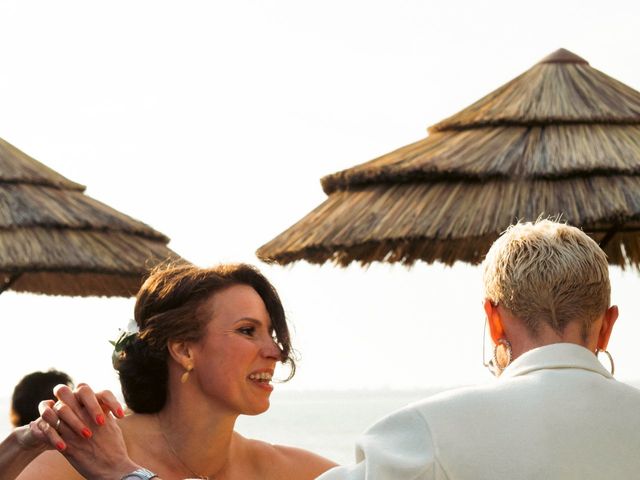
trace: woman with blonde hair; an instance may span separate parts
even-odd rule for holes
[[[119,464],[124,469],[135,464],[143,465],[165,479],[200,478],[219,479],[312,479],[336,464],[307,451],[244,438],[233,429],[238,415],[257,415],[268,410],[274,372],[278,363],[290,364],[292,377],[295,370],[289,333],[283,308],[276,290],[258,270],[251,266],[240,264],[203,269],[188,265],[159,269],[150,275],[138,294],[135,309],[135,321],[139,331],[123,335],[117,343],[114,364],[119,373],[125,400],[132,413],[117,422],[99,405],[90,389],[84,385],[62,403],[44,406],[42,420],[32,427],[32,435],[22,443],[40,448],[38,441],[46,438],[50,445],[73,458],[73,447],[80,439],[96,460],[90,462],[91,478],[105,478],[96,473],[100,459],[121,454],[129,458]],[[82,478],[57,451],[47,451],[30,464],[18,478],[24,480],[45,478],[49,480]],[[97,447],[95,441],[119,429],[123,432],[125,446]],[[104,408],[122,417],[122,412],[113,397],[103,398]],[[59,397],[72,392],[67,387],[56,391]],[[37,436],[41,426],[45,436]]]
[[[560,223],[543,220],[533,223],[522,223],[511,227],[493,244],[483,264],[484,309],[495,352],[490,366],[499,379],[489,384],[448,391],[419,402],[389,416],[372,427],[357,445],[357,465],[332,469],[319,479],[326,480],[388,480],[577,479],[637,479],[640,469],[640,391],[613,379],[613,361],[608,371],[596,358],[601,351],[609,358],[607,347],[618,313],[617,306],[610,306],[610,285],[606,255],[595,242],[579,229]]]

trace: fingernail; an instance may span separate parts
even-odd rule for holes
[[[63,451],[66,447],[67,446],[63,443],[65,442],[59,441],[61,442],[56,443],[56,447],[59,451]]]
[[[85,427],[82,431],[82,436],[88,439],[92,437],[92,433],[89,429]]]
[[[117,416],[121,418],[124,417],[124,412],[122,408],[118,408],[116,414],[117,412]]]
[[[105,418],[103,414],[98,414],[96,417],[96,423],[101,426],[105,424]]]

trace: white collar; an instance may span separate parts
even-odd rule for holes
[[[544,369],[556,369],[573,368],[582,369],[594,372],[609,378],[613,378],[610,372],[606,370],[598,360],[594,353],[584,347],[577,344],[569,343],[558,343],[544,346],[533,349],[526,352],[513,361],[502,373],[498,379],[504,379],[527,374],[533,371]]]

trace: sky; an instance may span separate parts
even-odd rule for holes
[[[639,4],[620,1],[512,1],[322,0],[262,0],[206,1],[126,0],[95,1],[1,0],[0,137],[70,179],[87,186],[86,194],[154,227],[171,238],[170,248],[202,267],[233,260],[257,264],[280,291],[293,331],[300,366],[294,380],[277,388],[296,390],[409,389],[490,381],[490,375],[482,366],[482,294],[479,268],[461,264],[449,267],[419,263],[410,268],[380,264],[362,267],[312,266],[303,262],[287,267],[262,265],[254,251],[302,217],[326,198],[318,182],[322,176],[369,160],[426,136],[427,127],[463,108],[518,75],[555,50],[564,47],[588,60],[592,66],[640,90]],[[47,297],[6,292],[1,295],[0,396],[9,396],[16,382],[28,372],[56,367],[98,388],[118,389],[108,343],[132,317],[133,299]],[[622,312],[609,346],[620,380],[639,380],[640,275],[613,268],[613,299]]]

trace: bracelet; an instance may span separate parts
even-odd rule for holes
[[[145,468],[139,468],[134,471],[123,476],[120,480],[148,480],[159,477],[157,475],[150,471]]]

